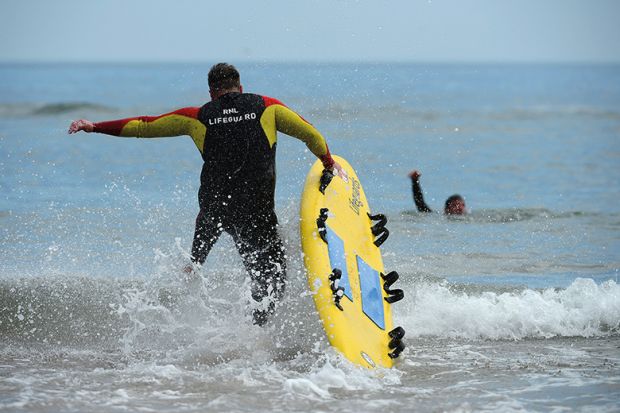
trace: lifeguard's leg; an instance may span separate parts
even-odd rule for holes
[[[239,223],[232,232],[233,237],[246,269],[250,275],[252,284],[252,297],[257,303],[258,307],[253,311],[254,323],[260,325],[265,324],[268,318],[275,311],[275,305],[283,296],[286,284],[286,258],[283,243],[277,231],[278,224],[275,212],[271,211],[254,215],[250,218]]]
[[[191,255],[193,263],[203,264],[213,246],[223,232],[223,226],[221,222],[215,218],[205,210],[201,210],[196,219],[196,223]]]

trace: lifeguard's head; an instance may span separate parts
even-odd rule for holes
[[[466,207],[465,202],[462,196],[456,194],[451,196],[445,201],[444,212],[447,215],[462,215],[466,214]]]
[[[240,83],[240,76],[238,71],[233,65],[226,63],[219,63],[212,66],[208,74],[208,82],[211,98],[214,100],[224,94],[232,92],[242,92],[242,86]]]

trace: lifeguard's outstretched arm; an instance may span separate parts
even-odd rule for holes
[[[192,137],[198,149],[202,152],[205,137],[206,127],[198,119],[199,107],[187,107],[172,112],[157,116],[144,116],[113,120],[94,123],[88,120],[82,119],[73,121],[70,126],[68,131],[69,135],[80,131],[100,133],[122,137],[152,138],[159,137],[169,137],[187,135]]]

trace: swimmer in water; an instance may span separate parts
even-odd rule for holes
[[[432,211],[425,202],[419,180],[422,174],[417,170],[413,170],[409,175],[412,181],[412,189],[414,202],[419,212],[432,212]],[[445,201],[444,210],[444,214],[449,215],[465,215],[467,212],[464,198],[457,194],[453,194]]]

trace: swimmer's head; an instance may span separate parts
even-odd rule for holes
[[[451,196],[446,200],[444,208],[444,213],[447,215],[462,215],[466,214],[466,208],[464,199],[460,195],[456,194]]]

